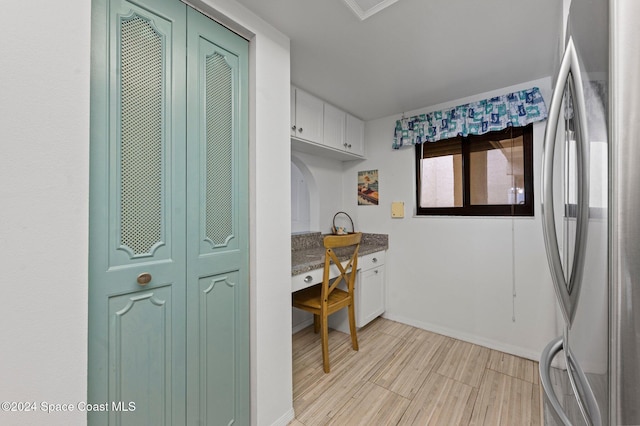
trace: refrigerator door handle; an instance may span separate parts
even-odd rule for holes
[[[566,323],[570,326],[574,317],[581,285],[584,260],[589,208],[588,167],[588,134],[586,122],[586,110],[579,62],[572,38],[569,38],[559,71],[550,106],[545,132],[542,165],[542,212],[543,232],[547,255],[556,294]],[[574,258],[569,283],[565,278],[558,245],[554,213],[553,192],[553,167],[557,128],[560,115],[563,95],[568,84],[574,103],[574,112],[578,123],[576,134],[578,163],[577,168],[577,219]]]
[[[575,251],[572,271],[568,285],[569,293],[573,293],[573,289],[576,288],[576,293],[572,308],[576,307],[581,285],[586,251],[587,229],[589,217],[589,158],[590,142],[586,117],[586,106],[579,64],[576,56],[576,65],[568,82],[570,91],[574,100],[574,116],[577,117],[576,135],[577,169],[577,221],[575,241]]]
[[[541,358],[539,366],[540,380],[546,397],[551,406],[553,411],[557,418],[559,420],[565,425],[571,426],[571,423],[561,404],[558,399],[552,386],[552,380],[550,375],[551,367],[551,363],[556,354],[563,350],[563,338],[560,336],[549,343],[542,352]]]

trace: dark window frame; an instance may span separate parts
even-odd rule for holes
[[[420,207],[421,186],[420,165],[422,154],[421,145],[415,145],[416,177],[416,215],[421,216],[436,216],[440,215],[463,216],[535,216],[534,206],[533,161],[533,124],[521,127],[510,127],[504,130],[491,132],[481,135],[471,135],[467,137],[459,137],[442,140],[461,139],[462,143],[462,159],[463,181],[462,187],[463,197],[463,206],[457,207]],[[496,136],[504,139],[521,136],[523,137],[523,163],[525,200],[524,204],[484,205],[471,205],[470,183],[471,179],[470,172],[470,144],[476,141],[496,140]],[[440,143],[438,142],[425,142],[429,143]]]

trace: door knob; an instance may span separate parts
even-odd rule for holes
[[[141,273],[137,278],[137,283],[142,286],[144,286],[149,283],[152,279],[152,275],[150,273],[144,272],[146,273]]]

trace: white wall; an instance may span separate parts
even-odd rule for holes
[[[362,230],[389,234],[389,249],[386,262],[388,291],[386,317],[476,343],[537,360],[547,342],[555,336],[555,301],[543,243],[540,206],[540,175],[544,122],[534,124],[534,173],[535,217],[522,218],[474,217],[415,217],[415,191],[414,150],[410,147],[395,151],[391,147],[396,115],[367,122],[365,133],[367,162],[355,164],[345,163],[344,182],[344,201]],[[357,206],[355,183],[358,170],[379,169],[380,206]],[[441,109],[517,90],[538,86],[547,102],[552,94],[548,78],[414,111],[407,112],[407,116]],[[390,206],[392,201],[403,201],[405,205],[405,219],[391,219]],[[515,264],[515,278],[516,298],[512,298],[514,268]]]
[[[3,2],[3,23],[0,27],[0,210],[0,311],[3,325],[0,355],[0,401],[75,402],[86,400],[87,336],[88,161],[89,135],[90,3],[84,0],[69,0],[64,7],[64,17],[59,3],[42,1],[29,8],[19,2]],[[81,424],[85,418],[84,413],[65,416],[36,413],[15,413],[0,411],[0,424]]]
[[[59,3],[40,1],[27,10],[21,2],[6,2],[3,6],[3,24],[0,29],[0,140],[2,145],[0,159],[0,283],[3,292],[0,303],[4,327],[0,355],[0,401],[46,401],[54,403],[75,403],[86,400],[87,380],[87,305],[90,21],[90,2],[86,0],[68,0],[62,12]],[[250,75],[251,171],[251,341],[252,423],[259,425],[286,424],[292,417],[290,282],[290,258],[274,254],[290,251],[289,46],[289,40],[233,0],[207,0],[198,4],[244,34],[252,33]],[[21,414],[0,412],[0,424],[64,425],[86,424],[85,413],[47,415],[42,412]]]

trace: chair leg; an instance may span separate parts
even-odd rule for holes
[[[348,312],[350,332],[351,336],[352,344],[353,349],[357,351],[359,350],[356,331],[356,327],[355,314],[354,303],[352,302],[348,307]]]
[[[321,320],[321,338],[323,361],[323,368],[325,373],[329,373],[330,371],[329,357],[328,344],[328,318],[326,315],[322,315]]]
[[[319,315],[315,315],[314,313],[314,333],[316,333],[317,334],[320,330],[320,319]]]

